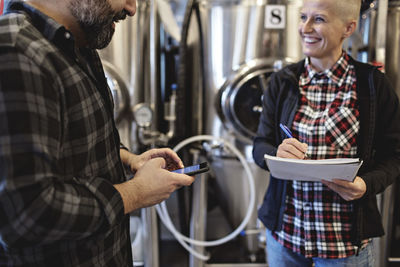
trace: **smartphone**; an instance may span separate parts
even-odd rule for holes
[[[174,170],[173,172],[184,174],[191,176],[201,173],[209,171],[209,167],[207,162],[204,162],[199,164],[185,167],[181,169]]]

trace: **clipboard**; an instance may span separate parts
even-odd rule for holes
[[[287,180],[310,181],[318,181],[325,180],[330,181],[333,179],[341,179],[353,182],[357,173],[362,164],[362,160],[358,158],[341,158],[317,160],[306,160],[282,158],[265,154],[264,158],[272,176],[276,178]]]

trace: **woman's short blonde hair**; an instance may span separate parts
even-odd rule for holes
[[[337,4],[337,11],[340,17],[345,21],[354,20],[358,21],[360,13],[361,5],[361,1],[363,0],[334,0]]]

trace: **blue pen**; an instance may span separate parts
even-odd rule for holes
[[[282,124],[281,122],[279,125],[282,130],[286,135],[288,138],[293,138],[292,134],[290,130],[287,126]]]
[[[293,138],[292,134],[290,130],[287,126],[282,124],[281,122],[279,125],[281,129],[286,135],[289,138]],[[307,155],[305,151],[304,156],[304,158],[307,158]]]

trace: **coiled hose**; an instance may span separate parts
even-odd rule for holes
[[[212,241],[195,240],[181,234],[174,226],[168,213],[165,202],[163,202],[156,206],[157,212],[162,222],[184,248],[195,257],[204,261],[208,260],[210,256],[199,253],[189,246],[189,244],[206,247],[209,246],[215,246],[220,245],[229,241],[236,237],[245,227],[248,223],[255,207],[255,200],[256,196],[255,191],[255,185],[254,178],[248,163],[242,153],[233,145],[229,142],[221,138],[209,135],[197,135],[184,140],[176,145],[173,150],[177,152],[185,146],[191,143],[199,141],[216,141],[226,146],[236,155],[243,166],[247,175],[250,193],[250,200],[246,215],[240,225],[235,230],[225,237]]]

